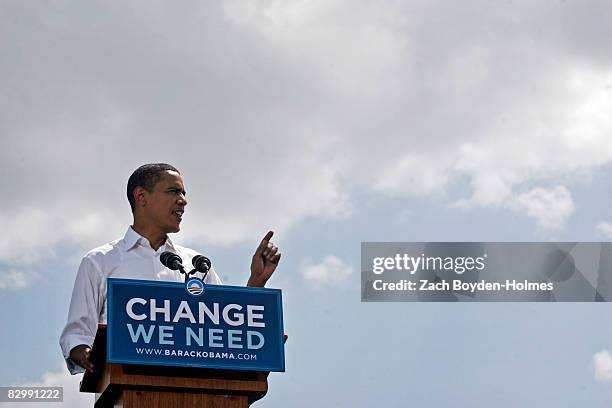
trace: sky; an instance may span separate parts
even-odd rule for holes
[[[283,289],[287,372],[270,374],[268,395],[256,406],[521,407],[608,407],[612,402],[612,329],[609,304],[513,303],[500,304],[360,303],[360,242],[365,241],[612,241],[612,129],[612,3],[605,1],[278,1],[88,2],[68,1],[28,2],[0,1],[0,229],[4,232],[0,244],[0,385],[46,384],[64,386],[66,407],[90,407],[94,397],[77,393],[78,376],[69,377],[58,346],[79,261],[89,249],[122,236],[132,219],[124,189],[131,171],[146,162],[169,162],[184,175],[188,202],[180,233],[172,239],[208,255],[226,284],[245,284],[252,252],[269,228],[284,257],[269,286]]]

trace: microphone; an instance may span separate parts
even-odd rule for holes
[[[205,277],[211,267],[211,263],[210,259],[205,256],[201,255],[197,255],[192,258],[192,264],[196,271],[203,273]]]
[[[160,256],[160,261],[163,265],[172,270],[179,270],[183,273],[185,273],[181,257],[169,251],[164,251]]]

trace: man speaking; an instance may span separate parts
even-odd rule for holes
[[[60,337],[60,345],[69,370],[73,374],[93,370],[90,354],[98,324],[106,323],[107,297],[106,279],[110,277],[149,280],[183,282],[186,277],[179,272],[169,269],[160,263],[160,255],[167,250],[181,256],[184,265],[191,264],[192,258],[199,254],[195,250],[174,244],[166,234],[178,232],[187,201],[183,180],[178,170],[169,164],[158,163],[144,165],[135,170],[128,180],[127,195],[133,214],[133,224],[128,227],[124,237],[94,249],[85,255],[80,264],[75,282],[66,325]],[[264,287],[278,265],[281,255],[277,247],[270,242],[273,232],[269,231],[258,246],[252,258],[250,276],[246,286]],[[208,284],[222,284],[212,266],[203,281]]]

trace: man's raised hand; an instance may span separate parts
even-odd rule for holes
[[[273,235],[273,231],[269,231],[264,237],[254,253],[251,264],[251,273],[247,285],[253,287],[263,287],[274,272],[281,258],[281,254],[278,249],[270,240]]]

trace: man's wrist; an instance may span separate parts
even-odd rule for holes
[[[257,279],[251,276],[248,280],[247,283],[247,287],[265,287],[266,281],[260,280],[262,279]]]
[[[70,352],[69,356],[72,360],[73,359],[81,357],[81,356],[87,348],[90,348],[90,346],[86,344],[79,344],[71,349]]]

